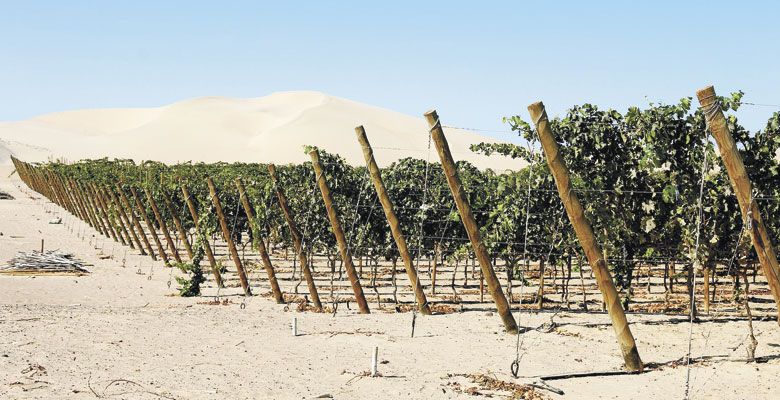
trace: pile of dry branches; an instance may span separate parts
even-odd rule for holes
[[[83,267],[82,262],[74,258],[73,254],[56,251],[46,251],[42,253],[38,251],[24,252],[20,252],[5,265],[0,267],[0,273],[7,274],[69,274],[82,275],[90,272]]]

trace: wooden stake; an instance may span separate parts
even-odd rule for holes
[[[383,209],[398,250],[405,267],[408,278],[414,290],[419,310],[423,315],[430,315],[431,313],[426,296],[420,283],[419,278],[401,228],[400,223],[394,210],[394,205],[387,192],[381,174],[380,170],[374,158],[372,149],[363,126],[359,126],[355,128],[357,137],[362,149],[365,160],[376,192]]]
[[[160,240],[157,234],[156,229],[152,223],[149,219],[146,209],[142,203],[134,187],[131,186],[130,189],[132,195],[139,212],[147,227],[150,235],[154,241],[160,255],[164,262],[165,266],[170,266],[170,263],[168,257],[163,248]]]
[[[217,263],[207,237],[204,236],[201,241],[205,253],[209,261],[211,269],[218,287],[222,288],[224,285]],[[195,225],[196,231],[200,231],[199,217],[193,201],[192,200],[186,185],[180,184],[184,200],[187,205],[193,221]]]
[[[143,249],[139,240],[125,212],[113,190],[109,187],[105,187],[104,190],[107,195],[107,197],[117,211],[121,225],[121,227],[125,235],[128,239],[127,241],[130,247],[136,249],[136,244],[142,253]]]
[[[616,289],[603,254],[595,239],[590,223],[586,218],[582,207],[572,189],[568,170],[561,156],[550,126],[544,106],[541,101],[530,105],[528,109],[537,129],[549,168],[555,180],[559,194],[565,208],[570,221],[590,263],[610,316],[623,356],[627,370],[640,371],[644,369]]]
[[[316,180],[320,189],[334,235],[337,241],[343,262],[355,296],[361,314],[369,314],[370,312],[359,278],[355,269],[349,248],[341,225],[336,207],[333,202],[320,160],[318,150],[314,149],[309,154],[311,158]]]
[[[185,230],[184,229],[180,218],[173,206],[170,198],[168,194],[162,189],[162,194],[165,206],[168,212],[172,217],[175,226],[179,235],[180,239],[183,244],[188,256],[188,257],[191,262],[194,258],[193,251]]]
[[[111,207],[114,207],[114,210],[116,210],[117,219],[119,220],[119,227],[122,233],[125,238],[124,243],[128,245],[131,249],[136,247],[133,243],[133,239],[130,235],[130,233],[133,229],[132,225],[128,231],[129,223],[123,209],[122,208],[110,188],[103,187],[100,188]]]
[[[224,240],[226,241],[234,262],[245,295],[250,296],[252,295],[248,280],[239,255],[232,239],[230,231],[224,216],[220,201],[217,194],[216,188],[211,177],[207,177],[207,182],[210,192],[213,204],[216,210],[217,215],[222,231]]]
[[[156,220],[162,232],[168,246],[168,249],[177,263],[181,263],[182,261],[179,254],[177,249],[171,237],[167,226],[160,213],[155,200],[154,199],[150,190],[145,187],[144,190],[148,201],[150,205]]]
[[[75,182],[70,178],[67,182],[68,188],[73,197],[76,202],[77,207],[79,210],[79,218],[83,221],[91,225],[91,222],[88,215],[84,204],[75,186]]]
[[[117,185],[116,190],[119,195],[119,197],[130,216],[133,222],[133,225],[142,239],[146,250],[152,259],[152,260],[156,261],[157,259],[156,255],[137,217],[136,217],[134,209],[121,187]],[[144,254],[143,249],[141,249],[142,254]]]
[[[316,308],[322,309],[322,305],[306,254],[302,241],[302,236],[295,221],[291,210],[288,204],[285,193],[278,181],[278,178],[274,164],[268,164],[268,170],[275,188],[277,199],[282,210],[292,238],[294,246],[294,250],[298,257],[299,262],[301,266],[301,270],[307,283],[309,293]]]
[[[274,269],[261,234],[261,231],[257,222],[255,214],[247,196],[243,182],[240,177],[236,177],[235,183],[239,192],[241,202],[248,219],[250,228],[253,232],[254,244],[260,254],[262,262],[267,274],[274,298],[278,304],[284,303],[284,299],[276,277]],[[321,305],[317,305],[315,301],[315,307],[321,310]]]
[[[133,242],[126,228],[125,221],[122,217],[120,210],[116,203],[115,198],[111,197],[111,196],[105,187],[97,186],[97,190],[102,198],[104,203],[109,211],[112,207],[115,211],[113,221],[116,226],[117,235],[118,235],[123,245],[128,245],[133,247]]]
[[[753,245],[775,301],[778,315],[778,324],[780,324],[780,270],[774,248],[763,221],[759,207],[753,196],[752,185],[734,140],[728,128],[726,120],[715,92],[714,87],[708,86],[697,91],[697,96],[705,115],[709,129],[718,144],[718,148],[736,194],[742,213],[743,221],[746,221]]]
[[[98,206],[102,213],[107,225],[109,229],[109,233],[113,240],[119,242],[119,236],[115,228],[113,220],[110,217],[109,210],[96,184],[90,183],[90,187],[95,197]]]
[[[94,200],[94,198],[87,189],[88,185],[82,183],[79,184],[79,188],[85,199],[87,203],[93,218],[95,222],[95,227],[97,231],[101,234],[105,236],[109,236],[107,228],[104,223]]]
[[[424,114],[429,126],[431,136],[436,146],[445,176],[472,246],[491,295],[497,307],[497,311],[503,322],[507,332],[515,334],[518,328],[511,312],[510,308],[499,281],[491,264],[489,255],[482,241],[478,226],[472,212],[471,207],[460,179],[438,116],[434,109]]]

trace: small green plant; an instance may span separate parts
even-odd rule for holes
[[[185,297],[192,297],[200,295],[200,286],[205,280],[200,264],[191,263],[178,263],[174,265],[182,271],[182,272],[189,275],[189,278],[181,277],[175,277],[180,286],[179,291],[180,296]]]
[[[191,263],[178,263],[174,265],[185,274],[189,277],[176,277],[176,281],[180,285],[179,292],[180,296],[185,297],[194,297],[200,295],[200,286],[205,280],[202,269],[200,265],[204,255],[203,243],[204,237],[202,228],[198,233],[194,247],[194,255]]]

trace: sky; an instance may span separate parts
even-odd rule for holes
[[[498,131],[484,134],[505,138],[502,116],[520,115],[527,120],[527,104],[543,100],[550,115],[561,115],[570,105],[590,103],[623,111],[629,106],[674,102],[711,83],[721,95],[738,90],[745,91],[745,102],[780,105],[780,2],[683,1],[533,1],[383,1],[70,1],[0,0],[0,120],[19,120],[50,112],[87,108],[159,106],[198,96],[260,97],[277,91],[313,90],[417,116],[434,107],[445,125]],[[748,129],[759,129],[780,106],[746,106],[737,114]]]

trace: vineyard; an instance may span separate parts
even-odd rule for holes
[[[427,113],[429,142],[423,158],[405,158],[380,168],[373,159],[369,132],[358,126],[355,146],[362,146],[367,165],[354,167],[337,155],[313,147],[304,150],[313,160],[299,165],[200,163],[170,165],[149,161],[137,164],[131,160],[86,160],[74,163],[30,163],[13,158],[16,171],[27,186],[63,208],[107,238],[161,262],[179,274],[167,282],[183,296],[240,297],[242,309],[249,295],[266,296],[297,311],[334,313],[412,312],[412,331],[418,314],[495,311],[510,334],[520,331],[515,318],[527,310],[609,312],[628,370],[641,370],[643,366],[624,313],[683,315],[697,318],[777,318],[780,290],[775,249],[780,233],[780,113],[773,114],[763,130],[750,133],[732,115],[741,105],[742,92],[719,98],[713,93],[700,93],[701,108],[694,108],[690,97],[673,104],[655,104],[621,113],[587,104],[571,108],[561,117],[548,120],[541,102],[530,106],[531,120],[516,115],[505,120],[526,145],[480,143],[471,147],[475,153],[507,155],[517,160],[517,171],[480,170],[467,162],[455,162],[446,142],[447,130],[434,111]],[[723,131],[737,146],[723,145]],[[742,175],[729,175],[742,165]]]

